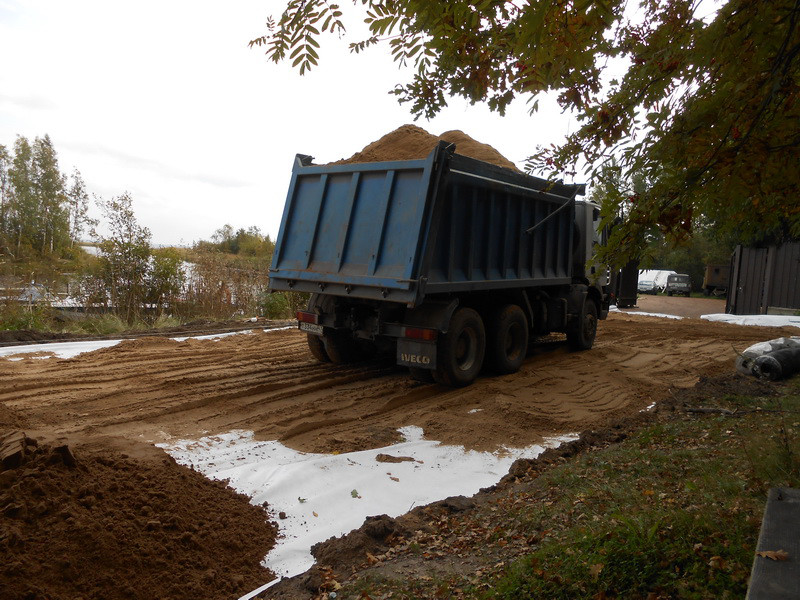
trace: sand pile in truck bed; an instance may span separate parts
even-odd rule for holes
[[[343,164],[420,159],[426,157],[441,140],[456,144],[456,153],[519,172],[517,167],[490,145],[478,142],[460,130],[447,131],[438,136],[431,134],[422,128],[411,124],[406,124],[367,145],[366,147],[349,158],[340,160],[329,164]]]

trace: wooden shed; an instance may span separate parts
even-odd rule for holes
[[[731,258],[731,279],[726,306],[726,313],[741,315],[750,314],[800,314],[800,242],[788,242],[780,245],[760,248],[737,246]]]

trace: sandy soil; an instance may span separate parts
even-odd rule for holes
[[[796,328],[744,327],[695,319],[673,320],[618,313],[601,323],[594,349],[572,354],[558,338],[540,341],[517,375],[481,378],[469,388],[456,390],[412,381],[405,371],[389,363],[372,362],[346,367],[319,364],[309,356],[304,335],[295,330],[250,333],[213,340],[172,341],[166,338],[144,337],[70,359],[0,359],[0,433],[18,429],[39,441],[20,466],[0,472],[0,507],[5,518],[0,525],[0,581],[14,598],[95,598],[150,597],[156,581],[179,587],[159,588],[157,595],[174,598],[230,597],[272,577],[257,565],[262,552],[271,546],[274,533],[267,514],[227,489],[183,470],[150,444],[175,436],[191,437],[248,428],[264,439],[278,439],[295,449],[320,452],[346,451],[384,446],[397,439],[397,427],[420,425],[429,438],[485,450],[532,444],[554,433],[596,430],[634,418],[642,408],[704,378],[731,373],[736,353],[755,342],[797,333]],[[640,303],[640,310],[666,312],[662,301],[679,302],[687,312],[695,299],[655,298],[663,304]],[[77,465],[64,464],[54,448],[69,444]],[[78,568],[109,556],[98,570]]]
[[[747,327],[689,319],[679,321],[614,313],[600,325],[595,347],[589,352],[571,353],[560,340],[538,344],[517,375],[481,378],[469,388],[456,390],[412,381],[405,371],[390,364],[373,362],[345,367],[319,364],[309,356],[304,335],[295,330],[255,333],[216,340],[176,342],[161,338],[143,338],[71,359],[0,361],[0,404],[12,412],[30,435],[46,441],[66,440],[71,444],[104,436],[138,442],[162,441],[171,436],[194,437],[237,429],[253,429],[261,439],[277,439],[298,450],[321,452],[346,451],[383,446],[395,440],[397,427],[419,425],[429,438],[489,451],[505,445],[520,446],[538,442],[542,436],[602,426],[611,419],[637,411],[668,393],[669,387],[690,387],[701,377],[731,371],[736,354],[754,342],[790,334],[797,330]]]

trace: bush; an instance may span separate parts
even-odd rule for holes
[[[290,318],[292,315],[289,299],[285,293],[278,292],[274,293],[264,293],[259,304],[259,311],[262,316],[271,319]]]
[[[25,304],[14,301],[5,301],[0,307],[0,330],[41,330],[46,329],[50,319],[50,311],[48,307],[42,306],[29,306]]]

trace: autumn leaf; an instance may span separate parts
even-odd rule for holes
[[[604,564],[598,563],[590,566],[589,572],[595,581],[597,580],[604,567]]]
[[[721,570],[725,568],[725,561],[722,557],[718,556],[712,556],[708,564],[709,567],[716,570]]]
[[[761,557],[768,558],[775,561],[787,561],[789,558],[789,553],[783,550],[778,550],[776,551],[762,551],[755,553]]]

